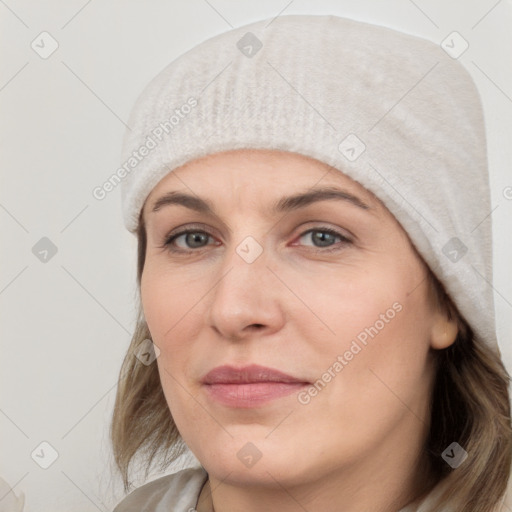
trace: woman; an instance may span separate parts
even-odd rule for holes
[[[223,512],[273,510],[412,512],[470,511],[489,512],[501,509],[511,468],[512,444],[508,375],[500,359],[494,321],[492,288],[490,202],[482,109],[474,83],[462,66],[435,44],[393,30],[332,16],[284,16],[239,28],[205,41],[169,65],[148,86],[134,107],[124,147],[124,160],[115,177],[121,184],[125,225],[139,238],[138,277],[141,305],[137,326],[120,375],[112,428],[114,454],[128,491],[130,462],[139,454],[148,469],[160,457],[163,469],[188,447],[202,465],[157,479],[135,490],[118,505],[114,512],[188,510]]]

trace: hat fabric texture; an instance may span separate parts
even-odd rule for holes
[[[492,283],[491,205],[487,164],[485,125],[480,97],[471,76],[461,63],[433,42],[392,29],[330,15],[287,15],[246,25],[208,39],[173,61],[146,86],[132,110],[123,146],[122,213],[127,230],[136,233],[139,215],[148,194],[167,173],[191,160],[222,151],[245,148],[282,150],[309,156],[338,169],[376,195],[394,215],[430,268],[441,282],[476,335],[499,355],[495,326]]]

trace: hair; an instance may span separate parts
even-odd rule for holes
[[[512,434],[509,389],[510,377],[499,356],[475,336],[474,332],[462,316],[433,272],[427,266],[430,297],[441,311],[445,312],[448,319],[457,319],[458,333],[455,342],[447,348],[433,351],[436,369],[430,404],[430,427],[425,446],[425,455],[430,463],[432,478],[420,499],[425,497],[437,484],[442,485],[442,492],[424,512],[441,512],[445,510],[456,512],[493,512],[505,494],[511,472],[512,456]],[[140,344],[151,337],[139,299],[138,316],[132,340],[121,366],[110,432],[115,464],[122,477],[125,492],[132,488],[129,476],[134,460],[141,457],[146,479],[155,461],[160,461],[159,470],[163,471],[187,450],[174,422],[164,395],[156,363],[145,366],[135,355]],[[137,270],[137,282],[140,298],[140,284],[145,261],[147,236],[141,211],[137,233],[138,245]],[[459,467],[452,469],[442,457],[444,450],[455,440],[469,455]]]

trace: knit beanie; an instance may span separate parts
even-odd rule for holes
[[[491,209],[484,120],[479,94],[469,73],[458,61],[462,43],[455,33],[440,45],[388,28],[329,15],[287,15],[250,24],[210,38],[173,61],[150,82],[139,97],[132,112],[123,145],[122,163],[116,174],[121,184],[122,209],[125,226],[132,234],[137,232],[139,215],[149,193],[167,173],[189,161],[213,153],[242,148],[283,150],[307,156],[333,166],[377,196],[397,219],[426,263],[438,278],[477,337],[499,354],[495,327],[492,283]]]

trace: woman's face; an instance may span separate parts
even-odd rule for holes
[[[428,406],[434,371],[430,348],[443,348],[453,342],[455,331],[429,302],[427,272],[397,221],[372,194],[340,172],[314,160],[289,152],[243,150],[216,154],[189,163],[169,174],[153,189],[143,208],[147,234],[147,251],[141,283],[141,295],[145,317],[154,342],[160,350],[157,364],[167,403],[183,439],[210,475],[238,483],[296,485],[331,474],[355,474],[364,467],[368,479],[384,470],[409,470],[408,461],[416,460],[428,430]],[[174,200],[169,197],[153,212],[156,202],[172,191]]]

